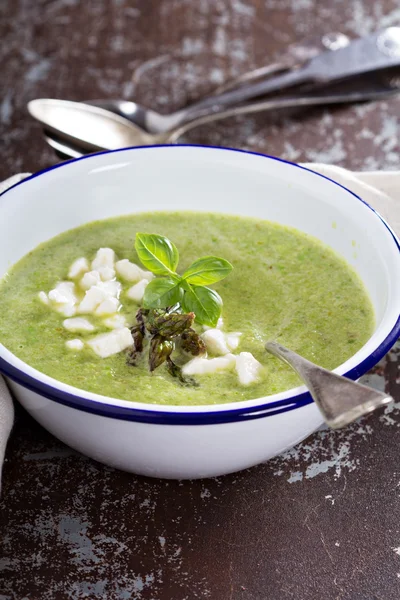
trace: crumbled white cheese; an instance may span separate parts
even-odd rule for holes
[[[54,289],[50,291],[48,295],[49,299],[53,302],[62,304],[65,303],[75,303],[77,299],[75,293],[75,284],[72,282],[59,282]]]
[[[226,333],[225,336],[226,343],[229,349],[231,350],[235,350],[238,348],[239,344],[240,338],[242,334],[241,332],[233,332],[229,333]]]
[[[85,295],[78,307],[78,312],[83,314],[88,313],[93,313],[100,304],[107,298],[107,294],[103,289],[96,285],[86,291]]]
[[[84,290],[88,290],[93,286],[99,283],[101,279],[100,277],[100,273],[97,271],[90,271],[86,273],[85,273],[81,280],[79,284],[82,289]]]
[[[75,284],[72,282],[59,282],[54,289],[49,292],[48,297],[52,303],[55,310],[68,317],[73,316],[76,312],[75,304],[79,301],[75,293]]]
[[[131,346],[133,342],[132,336],[130,330],[126,327],[122,328],[116,329],[108,333],[102,334],[88,341],[87,344],[96,354],[102,358],[106,358],[114,354],[121,352]]]
[[[78,306],[78,312],[83,314],[92,313],[105,301],[111,299],[115,299],[111,302],[107,302],[107,304],[103,306],[100,312],[95,314],[111,314],[120,308],[119,301],[117,300],[122,287],[119,281],[112,281],[100,282],[92,286],[85,292],[85,296]]]
[[[76,313],[76,305],[68,304],[61,304],[54,306],[55,310],[61,314],[66,317],[71,317],[75,315]]]
[[[247,352],[241,352],[236,358],[236,370],[238,374],[239,380],[242,385],[248,385],[258,380],[260,375],[260,371],[262,366],[254,357],[251,353]]]
[[[89,271],[89,264],[87,259],[83,257],[81,257],[74,261],[70,267],[68,275],[69,278],[72,279],[78,278],[80,276]]]
[[[242,334],[239,332],[225,333],[216,328],[208,328],[201,336],[206,345],[208,352],[218,356],[227,354],[231,351],[237,349],[239,343],[239,339]]]
[[[90,332],[95,330],[94,325],[90,323],[87,319],[80,317],[76,317],[74,318],[70,318],[63,321],[64,328],[70,331],[83,331]]]
[[[144,271],[137,265],[131,262],[127,259],[122,259],[115,264],[115,268],[119,276],[125,280],[133,283],[138,282],[143,279],[147,279],[149,281],[154,278],[154,274],[148,271]]]
[[[148,280],[146,281],[150,281],[155,278],[155,276],[152,272],[148,271],[142,270],[142,278]]]
[[[138,303],[142,301],[144,295],[145,289],[149,282],[147,279],[143,279],[134,285],[128,290],[127,295],[128,298]]]
[[[188,375],[200,375],[210,373],[214,373],[219,371],[233,369],[236,363],[236,357],[231,354],[225,354],[227,355],[210,359],[200,357],[196,357],[184,365],[182,369],[183,374]]]
[[[84,346],[84,344],[81,340],[76,338],[76,339],[69,340],[65,342],[66,347],[72,350],[82,350]]]
[[[115,278],[116,273],[114,269],[110,267],[106,266],[102,266],[97,269],[98,274],[99,272],[100,278],[103,282],[111,280]]]
[[[96,285],[96,287],[102,290],[103,290],[107,297],[108,296],[118,298],[121,292],[122,288],[121,283],[115,280],[111,281],[101,282],[100,283]]]
[[[119,276],[125,280],[131,282],[137,282],[143,278],[142,273],[142,269],[138,266],[127,259],[122,259],[115,264],[115,268]]]
[[[206,345],[207,351],[212,354],[217,356],[229,354],[230,350],[227,345],[225,335],[221,330],[217,329],[207,329],[201,336]]]
[[[117,312],[120,306],[119,300],[114,297],[108,297],[100,303],[100,305],[96,308],[95,313],[97,316],[109,315],[113,314]]]
[[[47,305],[49,305],[49,299],[47,295],[44,291],[40,291],[38,295],[39,300],[44,304]]]
[[[120,314],[115,314],[103,320],[104,325],[109,328],[112,329],[117,329],[125,327],[127,323],[125,316]]]
[[[216,326],[215,327],[217,329],[222,329],[224,324],[223,322],[223,318],[221,317],[220,317],[217,322]],[[214,329],[214,327],[207,326],[208,325],[203,325],[204,332],[210,329]]]
[[[115,258],[115,253],[113,249],[107,248],[101,248],[97,251],[95,259],[92,262],[91,266],[92,270],[97,270],[101,267],[105,267],[114,268]]]

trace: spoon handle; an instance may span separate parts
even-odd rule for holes
[[[333,82],[367,73],[400,65],[400,27],[390,27],[361,38],[352,41],[346,46],[334,51],[330,50],[320,53],[299,67],[259,81],[252,81],[238,88],[231,89],[219,95],[206,98],[169,116],[165,121],[165,131],[180,126],[189,121],[215,113],[253,98],[279,91],[280,92],[299,84],[311,82]],[[150,131],[159,131],[154,125],[150,114],[147,125]]]
[[[236,116],[261,112],[293,108],[308,108],[312,106],[317,106],[333,104],[341,104],[380,100],[388,97],[399,92],[399,86],[394,80],[393,84],[388,78],[387,82],[380,81],[376,84],[371,82],[357,90],[353,91],[333,92],[325,94],[321,93],[312,95],[272,98],[235,107],[200,118],[188,122],[166,134],[165,140],[169,143],[175,143],[184,133],[202,125]]]
[[[276,342],[270,341],[265,344],[266,350],[287,363],[293,368],[305,383],[328,425],[333,429],[337,429],[346,426],[360,417],[388,404],[394,400],[389,395],[355,382],[318,366]]]

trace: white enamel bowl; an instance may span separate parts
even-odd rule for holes
[[[302,167],[269,157],[228,149],[193,146],[166,146],[128,149],[95,155],[60,165],[38,174],[6,191],[0,198],[0,278],[10,266],[40,243],[66,230],[93,220],[142,211],[191,209],[254,216],[293,226],[317,237],[340,253],[360,274],[374,305],[377,324],[375,332],[363,348],[335,371],[355,379],[371,368],[392,346],[399,334],[400,282],[400,263],[399,242],[381,218],[358,197],[334,182]],[[304,387],[245,402],[197,407],[169,407],[124,401],[89,393],[56,381],[25,364],[0,344],[0,371],[4,373],[16,397],[34,418],[65,443],[103,463],[139,474],[168,478],[194,478],[214,476],[239,470],[267,460],[304,439],[322,424],[322,417]]]

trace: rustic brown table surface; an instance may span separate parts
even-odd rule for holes
[[[1,515],[0,599],[35,600],[94,598],[152,600],[391,600],[400,599],[400,425],[399,350],[394,349],[366,379],[371,385],[387,389],[399,403],[383,413],[340,432],[321,431],[281,457],[245,472],[207,481],[179,482],[147,479],[109,469],[68,449],[19,409],[4,468]],[[36,97],[56,97],[79,100],[100,97],[134,98],[161,111],[169,111],[199,97],[231,77],[285,55],[301,59],[329,33],[339,31],[352,36],[365,34],[377,27],[400,24],[399,0],[81,0],[0,0],[0,100],[1,146],[0,179],[21,171],[36,171],[59,160],[42,140],[40,128],[26,115],[26,102]],[[355,170],[399,168],[399,99],[391,101],[291,115],[261,116],[228,121],[191,133],[189,141],[246,148],[298,161],[332,162]]]

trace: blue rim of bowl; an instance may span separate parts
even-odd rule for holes
[[[64,391],[56,387],[40,381],[14,366],[0,356],[0,373],[16,383],[40,395],[65,406],[101,416],[128,421],[167,425],[206,425],[237,422],[268,417],[300,408],[312,403],[313,400],[309,392],[294,395],[278,401],[261,403],[255,406],[235,408],[209,412],[174,412],[173,406],[166,412],[150,408],[149,404],[143,405],[147,408],[140,409],[133,407],[119,407],[106,403],[106,396],[104,403]],[[383,218],[364,200],[346,187],[327,176],[295,163],[273,156],[250,151],[226,147],[188,144],[161,144],[149,146],[137,146],[95,153],[55,165],[37,172],[0,193],[0,199],[11,190],[53,170],[65,167],[72,163],[90,159],[100,155],[156,148],[177,148],[186,147],[201,148],[247,154],[280,162],[305,171],[329,181],[346,191],[369,208],[381,221],[391,234],[400,253],[400,243],[393,231]],[[381,344],[359,364],[344,374],[348,378],[356,380],[379,362],[395,343],[400,334],[400,313],[392,329]]]

